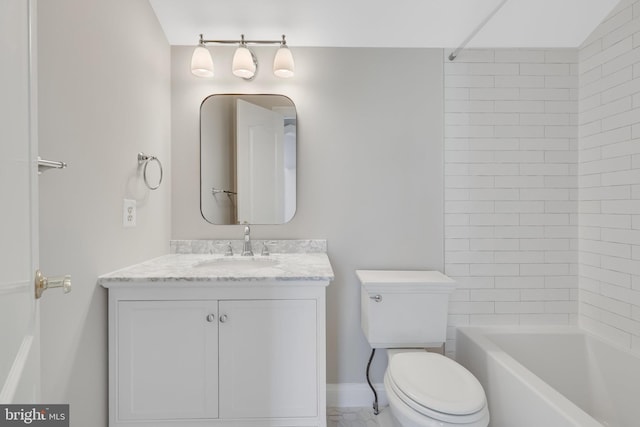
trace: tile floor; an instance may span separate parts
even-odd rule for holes
[[[327,427],[379,427],[379,424],[373,412],[372,408],[327,408]]]
[[[397,426],[392,419],[388,406],[382,406],[379,415],[374,415],[372,407],[362,408],[337,408],[333,407],[327,408],[327,427],[392,427]]]

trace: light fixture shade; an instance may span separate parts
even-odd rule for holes
[[[195,49],[192,56],[191,65],[191,73],[199,77],[214,77],[214,69],[212,57],[208,49],[203,45],[198,45]]]
[[[240,77],[246,79],[251,79],[255,76],[256,70],[256,64],[252,53],[247,47],[241,46],[236,49],[234,55],[232,65],[232,71],[235,76]]]
[[[274,74],[278,77],[286,78],[293,77],[295,70],[295,66],[292,54],[287,46],[281,46],[276,53],[274,60],[273,69]]]

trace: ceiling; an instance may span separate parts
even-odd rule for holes
[[[207,39],[238,39],[241,33],[249,39],[279,39],[282,34],[286,34],[289,46],[360,47],[458,47],[503,0],[241,0],[149,0],[171,45],[195,45],[201,32]],[[578,47],[619,1],[617,0],[508,0],[469,43],[467,47]]]

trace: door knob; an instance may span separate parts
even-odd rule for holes
[[[63,288],[64,293],[69,293],[71,290],[71,276],[69,275],[48,278],[43,275],[40,270],[37,270],[35,276],[34,284],[35,286],[35,295],[36,299],[39,299],[44,291],[51,288]]]

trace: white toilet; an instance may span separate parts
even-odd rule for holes
[[[486,427],[489,422],[489,413],[484,391],[480,383],[467,369],[443,355],[424,351],[427,347],[440,347],[446,340],[446,332],[449,296],[455,288],[455,282],[441,273],[433,271],[356,270],[356,274],[361,282],[361,322],[362,328],[372,348],[386,348],[389,362],[383,379],[394,423],[402,427]]]

